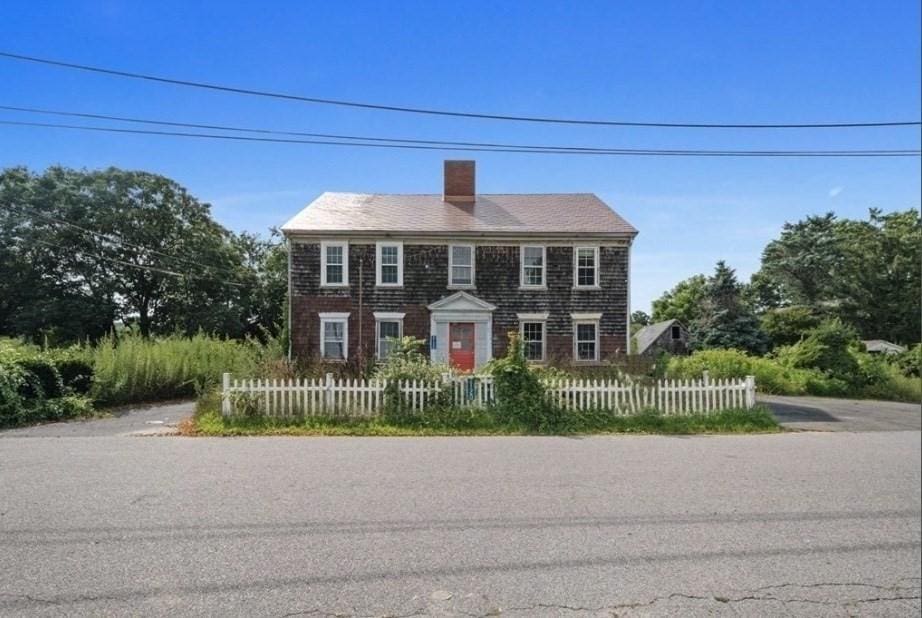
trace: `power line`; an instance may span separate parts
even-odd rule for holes
[[[385,111],[440,116],[522,122],[555,124],[636,127],[708,129],[825,129],[842,128],[916,126],[922,125],[921,121],[851,122],[798,123],[775,124],[761,123],[704,123],[650,122],[541,117],[481,113],[410,107],[313,97],[171,78],[142,73],[119,70],[0,51],[0,57],[4,58],[140,80],[246,95],[318,104]]]
[[[599,147],[559,146],[542,146],[486,142],[469,142],[438,140],[430,140],[368,136],[358,136],[339,134],[316,133],[286,130],[280,130],[222,125],[167,121],[130,117],[26,107],[0,105],[0,109],[19,112],[76,117],[165,126],[206,129],[261,134],[349,140],[360,140],[384,142],[481,147],[488,148],[514,148],[544,150],[562,150],[605,151],[614,149]]]
[[[754,151],[618,149],[592,151],[548,150],[517,148],[494,148],[391,143],[347,142],[342,141],[293,139],[169,131],[160,131],[136,129],[0,120],[0,125],[49,128],[112,133],[169,136],[177,137],[252,142],[303,144],[373,148],[479,152],[495,152],[533,154],[603,156],[669,156],[714,157],[915,157],[922,155],[922,150],[861,150],[839,151]]]
[[[174,271],[153,266],[137,264],[116,258],[101,255],[96,253],[70,247],[65,247],[58,243],[53,243],[36,238],[26,239],[19,237],[12,237],[16,240],[27,242],[32,242],[48,246],[53,248],[62,249],[81,255],[90,256],[102,260],[111,262],[141,270],[183,278],[202,278],[200,276]],[[229,285],[239,286],[240,285],[225,281],[220,281]]]
[[[14,209],[18,209],[20,213],[26,213],[41,218],[59,225],[64,225],[95,237],[104,239],[132,249],[143,251],[173,260],[227,275],[232,275],[235,279],[239,274],[225,267],[221,267],[184,257],[171,255],[148,247],[123,240],[119,235],[108,234],[92,230],[63,219],[53,217],[21,205],[9,205]],[[240,283],[227,282],[233,285],[244,287]]]
[[[667,152],[666,150],[641,149],[620,149],[608,147],[560,146],[552,145],[532,145],[486,142],[471,142],[440,140],[430,140],[320,133],[235,126],[171,121],[83,112],[16,106],[0,105],[0,110],[39,114],[73,117],[162,126],[207,129],[265,135],[295,136],[341,140],[403,143],[445,146],[459,146],[495,149],[500,148],[559,151],[564,152],[574,151],[600,153],[629,153],[639,150],[658,152]],[[831,154],[864,154],[893,153],[914,154],[913,150],[895,151],[864,150],[852,151],[819,151]],[[708,153],[714,151],[702,150],[673,150],[669,152]],[[800,151],[768,151],[779,153],[795,153]]]

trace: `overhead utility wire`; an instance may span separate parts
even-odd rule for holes
[[[664,122],[649,122],[591,119],[541,117],[467,112],[380,104],[305,96],[165,77],[150,74],[113,69],[0,51],[0,57],[16,60],[121,77],[216,91],[317,104],[395,112],[453,117],[553,124],[609,126],[706,129],[817,129],[912,126],[922,125],[921,121],[790,123],[716,123]]]
[[[128,248],[147,252],[164,257],[168,259],[194,266],[207,269],[220,274],[231,275],[236,278],[239,274],[234,272],[228,268],[213,265],[189,258],[168,254],[148,247],[123,240],[120,236],[96,231],[73,223],[69,221],[50,216],[28,207],[20,205],[10,205],[13,209],[17,209],[21,213],[26,213],[53,223],[70,227],[90,235],[107,240]],[[228,283],[242,288],[241,284],[228,281]]]
[[[0,125],[49,128],[112,133],[169,136],[191,138],[252,142],[322,145],[352,147],[449,151],[521,153],[527,154],[607,156],[675,156],[708,157],[902,157],[922,155],[922,150],[808,151],[747,151],[641,150],[633,149],[586,151],[543,150],[516,148],[494,148],[383,143],[353,142],[275,138],[172,131],[161,131],[48,123],[0,120]]]
[[[64,249],[80,255],[90,256],[99,259],[146,271],[184,278],[201,278],[201,276],[184,273],[153,266],[136,264],[116,258],[101,255],[96,253],[70,247],[66,247],[58,243],[53,243],[36,238],[28,239],[13,236],[14,240],[37,243],[59,249]],[[230,285],[238,285],[225,281],[221,281]]]
[[[265,135],[277,135],[335,139],[437,145],[464,146],[491,148],[506,148],[536,150],[605,152],[631,152],[631,149],[621,149],[606,147],[595,147],[515,144],[484,142],[465,142],[441,140],[430,140],[368,136],[362,136],[282,130],[224,125],[182,122],[81,112],[28,107],[0,105],[0,110],[49,115],[86,118],[140,124],[201,129],[207,129]],[[908,150],[857,150],[846,151],[820,151],[824,153],[839,154],[844,153],[851,154],[860,153],[864,154],[889,153],[897,152],[911,154],[916,151]],[[709,153],[714,151],[702,150],[672,150],[669,152]],[[769,151],[783,153],[794,153],[802,151]],[[651,149],[633,149],[634,150],[653,150]],[[734,151],[717,151],[721,152],[736,152]]]

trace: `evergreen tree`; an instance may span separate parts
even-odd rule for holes
[[[727,266],[724,261],[719,261],[713,275],[707,279],[701,304],[699,317],[690,323],[690,334],[693,347],[700,349],[711,348],[734,348],[757,354],[763,354],[767,348],[767,338],[760,328],[759,321],[755,314],[742,300],[743,287],[736,278],[735,271]]]

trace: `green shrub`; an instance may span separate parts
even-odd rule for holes
[[[838,319],[824,320],[820,325],[808,332],[808,336],[797,344],[779,349],[776,355],[781,363],[790,367],[817,370],[830,377],[844,381],[853,386],[861,386],[865,384],[855,352],[858,341],[856,332]]]
[[[74,345],[66,348],[52,348],[44,351],[44,356],[52,362],[60,375],[65,393],[85,395],[89,393],[94,373],[91,354],[92,347]]]
[[[714,349],[698,351],[687,357],[671,357],[666,370],[666,377],[682,379],[700,379],[706,369],[712,379],[740,379],[750,375],[755,377],[757,389],[762,392],[773,394],[797,395],[807,393],[807,384],[810,379],[820,377],[814,372],[785,367],[768,358],[751,356],[739,350],[724,350]]]
[[[428,382],[441,381],[443,375],[450,372],[449,366],[432,362],[420,351],[425,343],[422,339],[406,336],[398,339],[391,339],[391,352],[384,361],[379,362],[376,366],[373,374],[374,378],[381,380],[418,380]]]
[[[922,379],[917,376],[904,376],[898,367],[888,363],[886,359],[863,353],[860,357],[870,357],[871,361],[869,363],[862,358],[859,362],[863,368],[869,365],[873,370],[869,375],[867,383],[859,387],[853,387],[849,393],[850,397],[889,400],[895,400],[916,403],[922,403]]]
[[[850,384],[842,379],[825,375],[820,372],[816,372],[808,378],[806,385],[806,394],[823,397],[845,397],[852,393],[854,389]]]
[[[54,364],[43,355],[36,355],[23,358],[17,362],[23,370],[31,375],[26,377],[26,386],[27,392],[23,395],[29,399],[33,398],[42,399],[54,399],[62,396],[64,388],[61,376]]]
[[[9,426],[17,423],[25,404],[25,399],[22,395],[25,378],[25,372],[19,365],[0,356],[0,426]]]
[[[78,395],[65,395],[59,398],[51,399],[44,401],[34,415],[35,418],[30,419],[26,422],[52,420],[65,420],[92,416],[95,412],[92,402],[89,398]]]
[[[922,373],[922,343],[917,343],[905,351],[898,355],[893,360],[894,364],[898,367],[904,376],[912,376],[919,377]]]
[[[384,414],[389,421],[398,424],[407,424],[418,423],[424,418],[429,418],[438,410],[449,406],[449,392],[441,392],[427,396],[426,404],[426,414],[413,409],[400,389],[398,382],[404,381],[419,381],[427,383],[441,383],[444,374],[450,373],[450,368],[446,365],[431,363],[421,350],[425,342],[420,339],[409,336],[391,340],[391,351],[385,360],[377,364],[373,374],[375,379],[389,381],[384,392],[385,401]]]
[[[69,358],[55,361],[55,365],[61,377],[64,388],[79,395],[85,395],[89,393],[92,386],[94,372],[93,367],[88,361],[77,358]]]
[[[548,400],[544,385],[536,372],[531,369],[524,356],[522,344],[517,332],[510,332],[508,349],[505,357],[493,361],[489,366],[489,370],[494,379],[495,398],[494,409],[500,421],[520,424],[534,431],[549,431],[560,426],[563,415],[562,411]]]
[[[772,309],[765,312],[760,321],[762,329],[770,339],[772,347],[794,344],[803,339],[810,330],[818,326],[819,319],[811,307],[804,306],[792,306]]]
[[[888,363],[886,359],[858,351],[855,347],[846,348],[847,362],[838,357],[831,362],[828,349],[818,353],[818,348],[826,345],[820,338],[777,349],[775,357],[754,357],[736,350],[708,350],[696,352],[689,357],[672,357],[666,370],[669,378],[697,379],[708,369],[711,379],[740,378],[750,375],[755,376],[757,389],[763,393],[785,395],[811,395],[829,397],[869,398],[915,402],[922,401],[922,382],[917,378],[908,378],[902,375],[898,368]],[[808,358],[824,366],[824,370],[810,367],[796,366],[805,363]],[[844,369],[848,372],[845,376],[832,373]]]

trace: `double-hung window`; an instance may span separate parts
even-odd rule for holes
[[[392,313],[374,312],[376,323],[376,355],[379,360],[384,360],[389,356],[394,348],[395,341],[401,337],[403,332],[403,323],[404,313]]]
[[[517,313],[520,325],[520,334],[522,342],[525,359],[530,362],[544,362],[546,359],[546,324],[549,313]]]
[[[536,362],[540,362],[544,361],[545,340],[545,322],[522,322],[522,334],[525,358],[529,361]]]
[[[575,287],[586,288],[594,288],[599,286],[599,247],[576,247],[574,250],[574,283]]]
[[[378,242],[376,245],[376,286],[403,286],[403,244],[400,242]]]
[[[333,287],[348,286],[348,243],[344,242],[321,242],[321,285]]]
[[[454,287],[474,287],[474,268],[475,250],[473,245],[451,245],[449,248],[449,286]]]
[[[329,360],[346,360],[348,356],[348,321],[349,313],[320,313],[320,354],[322,359]]]
[[[602,314],[571,314],[573,321],[574,361],[599,361],[599,322]]]
[[[520,255],[521,269],[521,287],[542,288],[546,286],[545,276],[546,266],[546,248],[543,246],[522,246]]]

